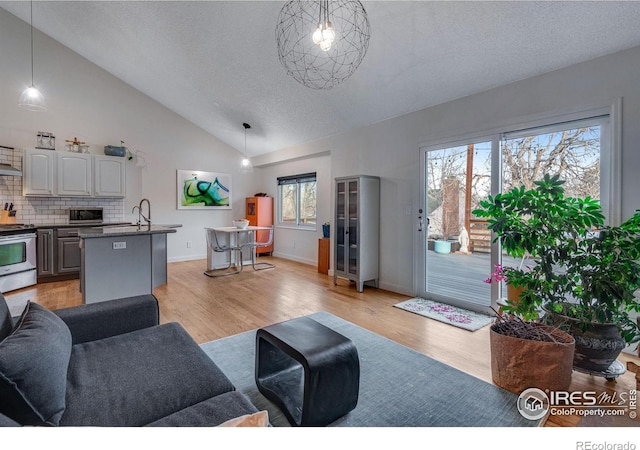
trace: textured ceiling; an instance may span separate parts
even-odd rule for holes
[[[368,53],[352,78],[328,92],[308,89],[286,74],[278,59],[274,33],[282,1],[162,1],[126,2],[102,1],[35,1],[33,26],[237,149],[244,149],[244,121],[253,126],[247,135],[247,150],[250,155],[262,154],[336,134],[617,51],[640,45],[640,2],[516,1],[435,1],[363,1],[372,28]],[[29,22],[29,2],[0,2],[0,7]]]

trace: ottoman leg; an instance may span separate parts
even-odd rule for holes
[[[349,341],[338,347],[334,347],[311,359],[305,369],[305,386],[301,426],[326,426],[351,411],[356,407],[358,399],[360,374],[358,354],[354,345]],[[328,357],[330,364],[324,364]]]

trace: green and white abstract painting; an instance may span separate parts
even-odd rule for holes
[[[177,209],[231,209],[232,196],[231,195],[231,175],[227,174],[192,170],[177,170]]]

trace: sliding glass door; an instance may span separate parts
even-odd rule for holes
[[[417,262],[418,295],[468,309],[490,313],[492,308],[497,309],[497,300],[506,294],[506,286],[485,283],[496,264],[511,265],[527,265],[536,264],[532,259],[515,260],[502,254],[499,243],[494,243],[486,221],[475,217],[472,212],[486,196],[520,186],[531,187],[546,174],[560,174],[565,181],[566,195],[601,199],[605,213],[609,210],[610,197],[607,190],[611,176],[611,161],[608,142],[609,122],[607,115],[502,133],[493,136],[421,148],[421,198],[418,225],[419,256]]]

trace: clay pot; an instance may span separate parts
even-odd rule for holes
[[[495,331],[496,324],[491,326],[490,335],[491,359],[492,378],[494,383],[502,388],[519,395],[524,390],[533,387],[543,390],[564,391],[568,390],[571,383],[571,379],[575,344],[575,340],[571,335],[551,326],[536,324],[536,326],[543,327],[549,331],[555,337],[558,342],[544,342],[518,338],[504,335]]]

